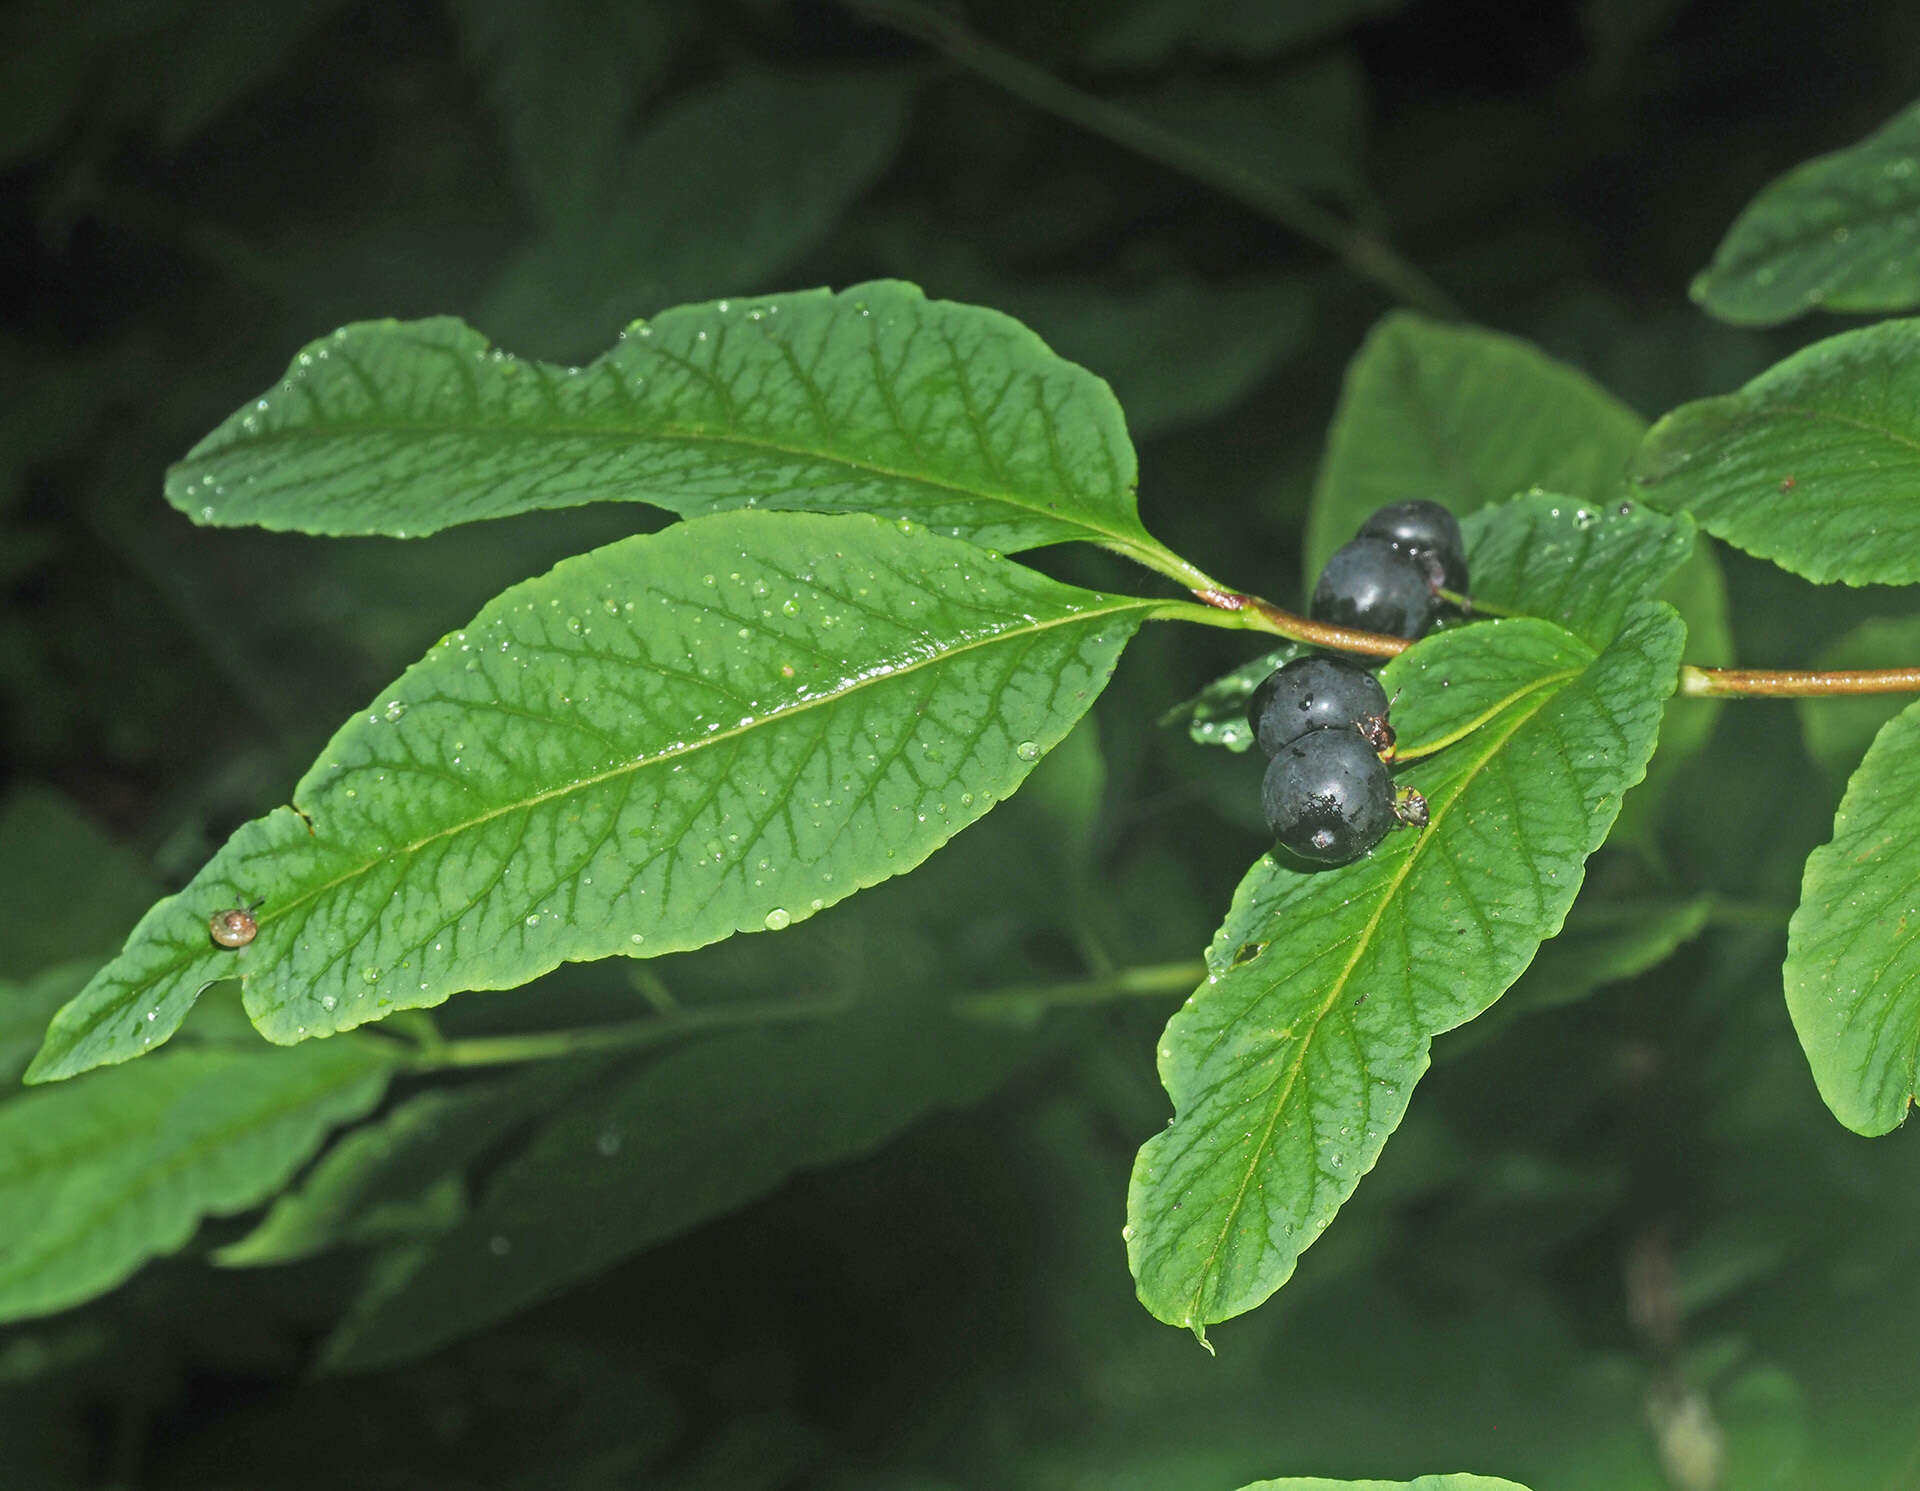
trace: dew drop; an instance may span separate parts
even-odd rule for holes
[[[363,982],[369,985],[377,984],[383,976],[381,968],[370,965],[362,968],[360,972],[360,976]]]
[[[1029,740],[1018,742],[1015,748],[1015,755],[1022,761],[1031,762],[1037,760],[1041,753],[1040,747],[1036,742]]]
[[[792,919],[790,913],[784,908],[776,907],[768,912],[765,918],[765,925],[768,931],[778,931],[787,928],[791,923]]]

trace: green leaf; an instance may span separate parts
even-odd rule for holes
[[[1822,1097],[1839,1121],[1860,1134],[1884,1134],[1903,1122],[1920,1080],[1920,704],[1911,704],[1882,729],[1849,783],[1835,818],[1834,838],[1807,859],[1799,907],[1791,920],[1784,976],[1788,1007]]]
[[[1667,511],[1687,510],[1710,534],[1815,582],[1908,584],[1920,578],[1920,506],[1911,495],[1920,474],[1920,375],[1914,371],[1920,319],[1878,324],[1815,343],[1765,372],[1734,394],[1691,402],[1662,418],[1649,432],[1633,466],[1645,500]]]
[[[20,1094],[0,1105],[0,1319],[16,1319],[60,1310],[111,1289],[149,1258],[177,1251],[190,1238],[201,1217],[242,1211],[274,1193],[313,1152],[331,1127],[366,1113],[379,1101],[392,1067],[380,1044],[363,1039],[307,1047],[297,1051],[194,1048],[54,1089]]]
[[[1642,602],[1603,652],[1543,622],[1523,620],[1438,634],[1392,661],[1382,677],[1411,715],[1402,739],[1452,743],[1400,775],[1429,798],[1431,827],[1393,835],[1368,857],[1338,869],[1302,872],[1263,857],[1245,877],[1209,958],[1214,970],[1167,1027],[1159,1069],[1177,1110],[1172,1124],[1139,1152],[1130,1199],[1129,1253],[1142,1300],[1161,1319],[1196,1329],[1250,1309],[1276,1290],[1379,1154],[1427,1063],[1431,1038],[1476,1016],[1524,971],[1542,940],[1558,932],[1592,851],[1605,837],[1625,792],[1644,774],[1664,701],[1676,681],[1683,629],[1668,607]],[[1497,642],[1506,703],[1473,686]],[[1507,676],[1530,654],[1526,685],[1516,688]]]
[[[768,289],[785,268],[819,243],[894,157],[904,136],[918,74],[889,70],[841,70],[795,74],[745,73],[673,101],[631,146],[616,132],[601,148],[612,150],[605,175],[575,185],[565,206],[553,199],[568,177],[551,181],[543,194],[565,217],[509,265],[475,318],[495,335],[540,355],[572,359],[604,344],[607,328],[677,303]],[[535,29],[548,38],[567,31],[543,13]]]
[[[1692,524],[1630,502],[1586,503],[1562,495],[1532,494],[1464,518],[1473,598],[1502,610],[1549,620],[1598,648],[1618,632],[1625,612],[1668,580],[1687,558],[1693,546]]]
[[[1880,729],[1910,701],[1899,694],[1861,694],[1810,698],[1796,701],[1808,753],[1837,782],[1849,777]],[[1920,616],[1874,618],[1860,625],[1819,655],[1814,666],[1823,669],[1912,667],[1920,663]]]
[[[1467,1474],[1422,1475],[1411,1481],[1360,1480],[1337,1480],[1319,1477],[1291,1478],[1261,1481],[1242,1487],[1239,1491],[1528,1491],[1519,1483],[1499,1478]]]
[[[1809,161],[1773,181],[1744,210],[1716,251],[1712,264],[1691,285],[1692,298],[1718,319],[1741,325],[1774,325],[1818,308],[1839,311],[1895,311],[1920,305],[1920,104],[1903,111],[1875,133],[1849,147]]]
[[[631,330],[614,349],[581,370],[524,362],[494,352],[480,335],[451,318],[349,325],[299,354],[282,383],[219,426],[168,474],[168,500],[203,523],[347,534],[422,535],[456,523],[601,500],[646,501],[689,517],[732,508],[862,511],[910,519],[1003,551],[1073,539],[1152,546],[1135,514],[1135,464],[1120,409],[1103,382],[1052,354],[1035,335],[997,312],[926,299],[911,285],[882,281],[835,294],[819,291],[677,308]]]
[[[382,1279],[378,1307],[355,1318],[326,1348],[329,1366],[360,1369],[418,1356],[525,1307],[657,1242],[769,1192],[795,1172],[865,1151],[932,1109],[974,1101],[999,1083],[1037,1050],[1035,1038],[955,1017],[934,1003],[893,992],[808,1028],[755,1030],[696,1043],[594,1088],[551,1118],[495,1177],[470,1216],[418,1258],[405,1283]]]
[[[541,1065],[504,1081],[421,1093],[335,1143],[295,1189],[277,1198],[269,1212],[244,1238],[217,1251],[215,1261],[228,1267],[254,1267],[302,1259],[343,1243],[372,1241],[381,1238],[383,1217],[427,1194],[469,1163],[505,1142],[516,1128],[590,1078],[599,1068],[593,1063],[570,1062]]]
[[[1128,637],[1160,603],[1081,591],[954,540],[864,516],[723,513],[606,546],[503,593],[343,727],[294,791],[293,805],[243,826],[181,892],[149,910],[118,957],[57,1017],[29,1079],[45,1081],[137,1055],[169,1036],[209,982],[239,976],[254,1025],[282,1044],[342,1030],[466,990],[515,987],[563,962],[691,949],[743,930],[776,930],[914,865],[1012,791],[1094,701]],[[257,940],[235,951],[211,943],[206,918],[239,901],[262,901]]]
[[[1537,486],[1591,507],[1616,501],[1645,423],[1586,376],[1547,357],[1525,342],[1484,330],[1440,324],[1400,311],[1378,323],[1350,365],[1309,517],[1306,554],[1309,582],[1335,548],[1348,541],[1373,510],[1388,503],[1420,498],[1440,502],[1462,516]]]

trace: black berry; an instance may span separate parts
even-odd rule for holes
[[[1321,574],[1309,610],[1313,620],[1412,639],[1422,636],[1432,623],[1435,609],[1435,576],[1423,559],[1379,537],[1361,537],[1343,546],[1331,556]]]
[[[1271,761],[1263,781],[1263,806],[1269,827],[1282,846],[1305,859],[1340,865],[1359,857],[1378,843],[1396,822],[1391,777],[1371,746],[1353,729],[1321,729],[1306,734],[1282,749]]]
[[[1379,747],[1390,702],[1378,680],[1362,667],[1332,657],[1310,656],[1295,659],[1268,676],[1255,691],[1249,703],[1248,718],[1260,749],[1270,758],[1309,730],[1356,726]]]
[[[1362,525],[1358,536],[1380,538],[1428,562],[1440,587],[1463,595],[1469,588],[1463,536],[1455,516],[1440,504],[1422,499],[1387,505],[1379,509]]]

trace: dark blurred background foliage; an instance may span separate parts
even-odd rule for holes
[[[1694,1487],[1715,1452],[1726,1488],[1919,1486],[1920,1166],[1913,1134],[1854,1139],[1821,1109],[1780,1004],[1780,935],[1806,851],[1826,837],[1838,781],[1813,769],[1787,705],[1734,705],[1653,832],[1596,860],[1592,882],[1711,891],[1731,910],[1659,968],[1568,1005],[1448,1039],[1381,1166],[1272,1304],[1216,1333],[1217,1360],[1136,1307],[1118,1234],[1133,1150],[1167,1115],[1151,1056],[1167,1007],[1148,1001],[1054,1021],[991,1095],[405,1367],[313,1377],[312,1351],[357,1291],[357,1258],[221,1273],[203,1255],[242,1230],[229,1221],[93,1307],[0,1331],[0,1487],[1201,1488],[1284,1474],[1395,1475],[1465,1467],[1550,1488]],[[0,19],[0,298],[0,871],[9,977],[108,951],[154,889],[175,886],[239,822],[276,804],[339,721],[503,585],[662,517],[625,505],[535,515],[400,544],[196,529],[160,499],[162,470],[315,337],[350,319],[456,313],[521,354],[587,359],[632,319],[681,301],[890,275],[1013,312],[1115,384],[1142,449],[1142,512],[1172,548],[1283,603],[1298,600],[1302,519],[1344,363],[1392,298],[1266,215],[1017,99],[853,9],[778,0],[259,0],[18,0]],[[1478,322],[1534,339],[1647,414],[1735,385],[1841,318],[1758,335],[1710,323],[1684,294],[1738,208],[1781,169],[1856,139],[1920,94],[1920,10],[1898,3],[1111,0],[1070,6],[977,0],[956,15],[976,34],[1390,241]],[[1163,709],[1248,654],[1239,637],[1156,627],[1140,638],[1046,801],[1010,806],[925,867],[779,939],[750,938],[657,965],[673,987],[762,994],[846,983],[926,995],[1195,955],[1260,842],[1253,766],[1154,725]],[[1745,662],[1805,664],[1861,620],[1911,611],[1905,592],[1812,587],[1725,552],[1734,627]],[[590,1017],[633,1001],[628,972],[599,968],[447,1008],[454,1030]],[[1107,555],[1058,551],[1038,562],[1088,583],[1142,584]],[[1028,844],[1081,832],[1093,870],[1056,869]]]

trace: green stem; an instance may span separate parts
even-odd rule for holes
[[[1382,657],[1393,657],[1413,644],[1406,639],[1322,623],[1291,613],[1257,596],[1218,588],[1195,590],[1201,604],[1169,601],[1154,611],[1153,619],[1178,619],[1222,628],[1260,631],[1302,643],[1350,653]]]
[[[1141,543],[1133,541],[1117,540],[1103,543],[1101,547],[1172,579],[1185,588],[1202,595],[1222,590],[1217,582],[1196,566],[1156,542]]]
[[[497,1036],[455,1039],[422,1048],[412,1063],[415,1069],[425,1071],[497,1065],[564,1058],[581,1054],[636,1051],[701,1031],[802,1021],[826,1017],[849,1009],[854,1001],[844,996],[826,998],[747,1001],[714,1007],[661,1012],[635,1021]]]
[[[1212,188],[1336,255],[1356,274],[1381,286],[1397,299],[1446,320],[1464,319],[1459,305],[1417,267],[1368,230],[1325,209],[1291,187],[1214,156],[1209,150],[1132,112],[1072,86],[1022,58],[985,41],[957,21],[915,0],[843,0],[849,7],[881,25],[927,43],[958,66],[1042,110]]]
[[[1707,920],[1709,927],[1784,932],[1793,913],[1793,908],[1772,903],[1716,897],[1710,907]]]
[[[744,1001],[715,1007],[674,1009],[632,1021],[498,1036],[441,1040],[419,1046],[409,1063],[416,1072],[460,1069],[559,1059],[586,1054],[639,1051],[698,1032],[814,1020],[845,1012],[857,1002],[849,996],[837,995],[817,998]],[[1012,986],[958,997],[954,1009],[965,1015],[979,1017],[1036,1016],[1048,1009],[1103,1002],[1126,997],[1161,997],[1189,992],[1207,976],[1204,963],[1194,960],[1176,963],[1129,967],[1075,980]]]
[[[1154,998],[1189,993],[1206,978],[1207,968],[1201,960],[1185,960],[1180,962],[1124,968],[1077,980],[1014,986],[962,996],[955,1001],[956,1010],[965,1015],[993,1019],[1034,1017],[1050,1009],[1108,1002],[1121,998],[1141,997]]]
[[[1777,670],[1712,668],[1687,665],[1681,669],[1679,694],[1691,697],[1790,698],[1908,692],[1920,692],[1920,667],[1866,670]]]

